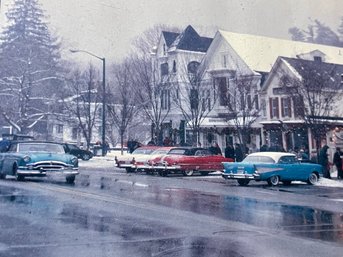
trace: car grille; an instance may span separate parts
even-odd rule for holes
[[[32,169],[39,170],[56,170],[63,169],[73,166],[71,165],[67,165],[67,164],[63,162],[49,161],[45,161],[43,162],[38,162],[31,165]]]

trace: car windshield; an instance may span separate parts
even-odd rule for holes
[[[18,146],[18,152],[46,152],[61,153],[65,153],[63,146],[58,144],[48,143],[19,143]]]
[[[272,164],[276,162],[270,157],[266,156],[260,156],[254,155],[256,156],[248,156],[241,162],[250,163],[263,163]]]
[[[159,149],[152,152],[153,155],[165,154],[169,152],[169,150],[165,149]]]
[[[136,149],[133,153],[134,154],[151,154],[155,149],[140,148]]]

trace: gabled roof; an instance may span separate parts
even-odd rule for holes
[[[295,57],[299,55],[317,50],[325,54],[325,61],[339,64],[343,64],[343,48],[324,45],[307,43],[303,42],[279,39],[267,37],[244,34],[235,33],[219,30],[218,32],[224,39],[236,52],[252,70],[266,72],[270,71],[278,56]]]
[[[202,37],[195,31],[193,27],[189,25],[183,32],[178,35],[170,46],[170,50],[178,49],[190,51],[201,52],[206,52],[211,43],[213,39],[211,38],[206,37]],[[170,38],[168,39],[171,39],[171,35]]]
[[[325,80],[326,86],[330,87],[331,83],[337,85],[337,83],[341,83],[342,81],[343,69],[343,65],[339,64],[327,63],[318,61],[314,61],[299,59],[297,58],[279,57],[283,60],[289,64],[301,77],[310,79],[317,74],[322,77],[326,75],[330,79]]]
[[[166,42],[167,47],[171,47],[170,46],[180,34],[180,33],[173,32],[163,31],[162,32],[163,36]]]

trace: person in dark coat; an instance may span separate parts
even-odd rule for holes
[[[243,154],[240,144],[236,143],[235,146],[234,153],[235,151],[235,161],[237,162],[241,162],[243,159]]]
[[[337,171],[337,178],[339,179],[343,179],[342,161],[342,157],[341,159],[342,153],[339,147],[336,147],[336,152],[334,154],[333,158],[333,162],[336,167]]]
[[[221,149],[220,148],[218,144],[219,143],[213,142],[211,147],[209,148],[210,152],[211,152],[215,155],[222,155]]]
[[[225,158],[230,158],[235,159],[235,153],[234,149],[232,145],[228,144],[225,149]]]
[[[326,145],[324,145],[320,150],[318,163],[322,165],[323,167],[323,177],[331,179],[330,169],[329,165],[328,156],[327,150],[330,148]]]

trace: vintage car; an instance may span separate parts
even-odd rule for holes
[[[86,161],[91,159],[93,157],[93,153],[88,150],[82,149],[77,146],[78,145],[68,143],[64,143],[62,144],[65,150],[65,153],[67,153],[75,156],[78,157],[78,158]]]
[[[136,156],[133,164],[136,171],[144,171],[148,174],[152,174],[154,173],[154,169],[151,164],[155,160],[159,159],[168,154],[171,150],[175,148],[176,147],[166,146],[164,147],[160,147],[156,149],[152,152],[148,154]]]
[[[140,156],[145,156],[150,155],[154,151],[160,147],[158,146],[142,146],[132,151],[134,152],[130,153],[120,156],[115,156],[114,160],[115,162],[115,166],[119,168],[125,168],[127,172],[134,172],[136,169],[136,159]]]
[[[231,163],[227,162],[223,163],[224,167],[224,171],[221,176],[226,179],[233,179],[237,180],[238,184],[242,186],[248,185],[251,180],[260,181],[267,181],[269,185],[274,186],[278,185],[280,181],[287,185],[291,184],[292,181],[302,181],[314,185],[322,175],[322,166],[318,164],[300,162],[294,154],[279,152],[257,152],[249,155],[241,162]]]
[[[229,158],[226,158],[221,155],[213,155],[208,149],[197,147],[176,147],[170,151],[167,155],[163,156],[158,162],[154,163],[154,169],[158,172],[160,176],[166,176],[171,173],[181,173],[186,176],[192,176],[194,172],[200,172],[201,175],[206,175],[211,172],[222,171],[223,167],[223,162],[233,162],[233,159]]]
[[[0,154],[0,179],[5,179],[7,175],[15,176],[18,181],[24,180],[25,177],[43,177],[49,174],[57,173],[65,176],[67,183],[73,183],[77,174],[79,174],[78,169],[78,161],[77,157],[65,153],[62,145],[58,143],[35,141],[11,141],[8,151]]]

